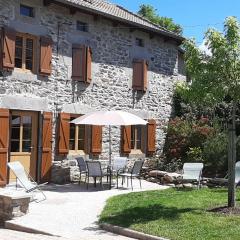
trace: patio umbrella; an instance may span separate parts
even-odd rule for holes
[[[111,126],[118,126],[139,125],[146,125],[148,122],[133,114],[127,112],[121,111],[96,111],[98,112],[93,112],[82,116],[71,121],[71,123],[73,123],[77,125],[83,124],[84,125],[94,125],[105,126],[109,126],[109,162],[111,165],[111,156],[112,152],[111,151]]]

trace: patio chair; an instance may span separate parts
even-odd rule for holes
[[[183,181],[197,181],[198,187],[199,188],[201,183],[202,171],[203,167],[203,163],[184,163],[183,168],[183,172],[182,177]]]
[[[114,157],[113,162],[112,168],[111,171],[112,169],[112,174],[115,175],[116,175],[117,181],[117,189],[118,187],[118,177],[120,173],[123,173],[126,167],[127,161],[128,160],[127,157]]]
[[[97,178],[100,178],[100,183],[102,188],[103,188],[102,179],[105,176],[109,176],[110,173],[108,172],[104,173],[102,170],[102,169],[100,161],[86,161],[87,169],[88,173],[87,174],[87,190],[88,188],[89,183],[89,179],[91,176],[94,180],[94,185],[96,188],[96,182]]]
[[[134,178],[138,178],[140,183],[140,188],[142,188],[141,184],[141,180],[140,175],[141,171],[144,161],[142,160],[138,160],[136,161],[135,161],[133,166],[131,170],[129,171],[131,172],[121,173],[118,175],[122,177],[122,184],[123,186],[123,181],[126,177],[127,179],[127,188],[128,186],[128,180],[130,177],[131,181],[131,187],[133,191],[133,187],[132,180]]]
[[[83,174],[85,174],[85,184],[86,182],[87,176],[88,170],[87,172],[87,167],[85,159],[82,157],[80,156],[75,158],[77,162],[79,169],[80,174],[79,181],[79,185],[81,182],[82,173]]]
[[[237,163],[236,161],[235,168],[235,180],[236,188],[240,183],[240,161],[238,161]],[[214,178],[211,180],[217,184],[228,184],[228,174],[223,178]]]
[[[28,193],[35,193],[37,191],[41,193],[43,197],[43,199],[39,200],[34,197],[34,194],[32,195],[33,199],[32,200],[38,203],[39,202],[46,200],[46,196],[42,190],[40,188],[45,185],[47,184],[47,182],[42,184],[37,184],[29,174],[27,174],[23,166],[19,161],[14,161],[16,162],[10,162],[7,164],[8,166],[16,176],[16,188],[18,185],[18,181],[20,185],[20,186],[24,188],[27,194]]]

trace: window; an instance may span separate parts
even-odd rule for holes
[[[141,142],[142,130],[142,126],[140,125],[134,125],[136,126],[131,126],[131,149],[136,150],[141,150]]]
[[[31,116],[23,116],[13,115],[11,121],[11,152],[31,152],[32,132],[32,120]]]
[[[88,32],[88,24],[80,21],[77,21],[77,30],[80,31],[84,32]]]
[[[143,47],[144,47],[144,43],[143,39],[139,38],[135,38],[137,39],[135,40],[136,46]]]
[[[33,36],[26,34],[18,34],[16,35],[15,50],[15,66],[16,68],[20,68],[26,70],[34,71],[34,61],[35,43],[35,39]]]
[[[32,17],[33,19],[34,15],[34,9],[31,7],[24,5],[21,4],[20,7],[20,15],[30,17]]]
[[[133,73],[132,88],[135,90],[145,91],[147,90],[148,80],[147,76],[148,70],[148,63],[146,60],[142,60],[134,59],[133,62]]]
[[[84,150],[85,148],[85,125],[76,125],[72,123],[70,123],[70,127],[69,144],[69,150],[79,151],[80,150]],[[74,120],[77,117],[75,116],[70,118],[70,121]]]

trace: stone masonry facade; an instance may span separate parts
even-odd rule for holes
[[[49,77],[44,77],[28,72],[23,72],[16,69],[12,72],[3,71],[0,77],[0,106],[4,106],[6,97],[25,97],[31,104],[31,99],[43,99],[45,104],[39,101],[39,109],[53,111],[53,155],[55,160],[57,159],[55,150],[56,132],[56,118],[58,113],[69,108],[74,103],[82,109],[82,114],[95,110],[120,110],[132,112],[146,119],[154,118],[157,122],[156,137],[156,154],[160,154],[163,148],[165,136],[165,129],[172,111],[172,99],[174,86],[177,81],[181,81],[185,79],[180,69],[178,44],[172,40],[167,40],[157,35],[152,38],[146,33],[140,29],[132,30],[121,24],[114,26],[110,20],[100,17],[96,19],[92,16],[78,11],[73,15],[69,14],[69,9],[53,4],[46,7],[41,0],[0,0],[0,26],[9,26],[17,31],[32,34],[37,36],[48,35],[53,39],[52,72]],[[73,43],[86,44],[92,48],[92,80],[90,84],[75,81],[71,79],[72,69],[72,47]],[[148,84],[146,92],[132,90],[132,62],[135,58],[148,60]],[[119,155],[120,149],[120,127],[114,127],[112,131],[112,147],[113,155]],[[29,19],[19,14],[19,3],[32,6],[35,10],[35,19]],[[100,157],[104,159],[108,158],[108,128],[103,128],[103,150]],[[88,32],[83,32],[76,30],[76,20],[88,22]],[[135,46],[136,37],[144,39],[144,47]],[[22,109],[29,103],[23,101]],[[21,102],[17,104],[21,107]]]

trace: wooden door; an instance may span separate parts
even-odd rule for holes
[[[21,162],[25,169],[27,173],[31,175],[32,178],[36,180],[37,174],[37,150],[38,128],[38,112],[18,111],[12,111],[10,118],[10,162],[17,161]],[[9,182],[16,180],[14,174],[10,171],[9,176]]]

